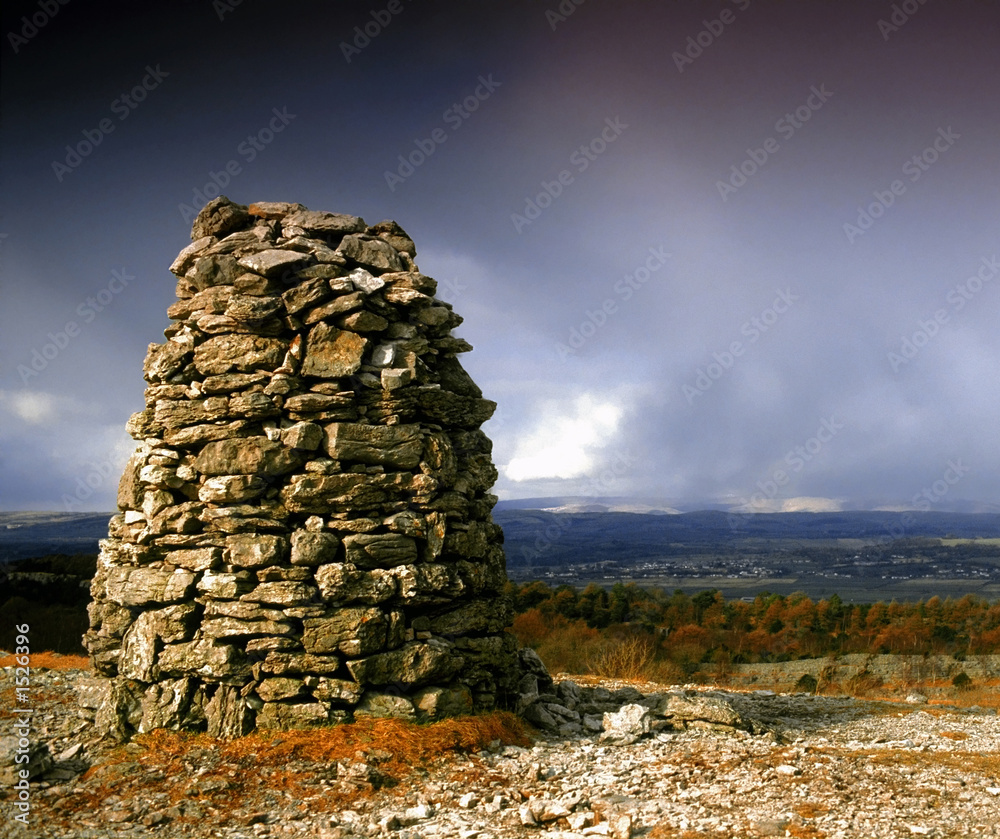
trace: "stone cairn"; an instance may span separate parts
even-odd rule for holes
[[[195,218],[192,240],[169,269],[179,278],[165,343],[150,345],[144,366],[146,408],[130,418],[127,429],[140,444],[124,469],[108,539],[102,541],[85,643],[107,688],[96,726],[118,740],[162,726],[233,738],[257,728],[285,729],[345,720],[363,714],[429,719],[515,705],[521,672],[508,601],[501,529],[491,520],[496,473],[482,425],[496,409],[462,368],[457,355],[472,347],[450,333],[463,320],[435,295],[436,281],[417,271],[414,243],[394,221],[368,226],[356,216],[311,211],[299,204],[259,203],[245,207],[220,196]]]

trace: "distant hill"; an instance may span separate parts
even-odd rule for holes
[[[51,554],[97,554],[99,540],[107,537],[109,521],[113,513],[16,512],[12,513],[0,513],[0,562],[8,562]]]
[[[558,513],[543,509],[503,509],[498,507],[493,518],[503,527],[508,565],[531,564],[557,565],[610,560],[630,564],[650,559],[661,559],[710,551],[731,552],[779,541],[787,549],[789,541],[818,542],[845,539],[886,544],[899,539],[941,538],[947,536],[966,539],[1000,537],[1000,514],[967,514],[928,512],[876,512],[733,514],[715,510],[667,515],[658,515],[606,512]]]

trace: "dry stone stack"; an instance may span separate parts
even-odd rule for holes
[[[457,356],[472,346],[450,333],[462,320],[435,295],[436,282],[416,269],[414,243],[394,221],[368,226],[356,216],[311,211],[299,204],[265,203],[242,206],[221,197],[206,205],[193,224],[192,239],[170,268],[179,280],[164,344],[151,344],[145,361],[146,408],[129,419],[128,430],[139,443],[123,474],[108,539],[102,542],[85,644],[109,688],[97,725],[118,738],[159,727],[204,730],[216,736],[237,736],[256,728],[298,727],[369,714],[429,719],[511,704],[520,676],[508,602],[501,530],[493,521],[491,443],[479,427],[495,410],[464,370]]]

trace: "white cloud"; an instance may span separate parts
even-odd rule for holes
[[[55,395],[42,392],[26,391],[16,392],[0,391],[0,407],[7,413],[12,414],[28,424],[37,425],[52,421],[58,415],[57,406],[58,399]]]
[[[517,440],[514,455],[504,469],[505,477],[516,482],[551,478],[564,479],[579,478],[594,470],[598,464],[597,453],[613,440],[623,415],[623,409],[620,404],[608,401],[601,401],[586,392],[574,400],[569,407],[558,403],[549,403],[543,407],[539,421],[535,428]]]
[[[0,412],[16,417],[28,425],[51,425],[59,423],[70,423],[75,425],[81,417],[96,417],[102,413],[102,406],[95,402],[85,402],[75,398],[47,392],[26,390],[16,391],[0,390]]]

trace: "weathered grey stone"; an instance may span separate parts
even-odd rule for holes
[[[188,640],[193,633],[192,618],[196,608],[192,603],[170,605],[164,609],[142,612],[128,630],[123,639],[118,669],[120,674],[126,678],[147,682],[157,679],[156,654],[165,643],[173,643]]]
[[[389,242],[384,240],[361,235],[348,235],[343,238],[338,248],[338,252],[350,259],[364,266],[382,271],[400,271],[404,267],[399,255]]]
[[[502,599],[494,600],[476,600],[430,618],[430,631],[438,635],[444,636],[495,633],[501,632],[513,622],[513,610],[509,601]]]
[[[314,587],[301,582],[289,581],[278,581],[276,582],[262,582],[250,591],[242,595],[241,600],[287,607],[304,605],[319,601],[319,591]]]
[[[312,211],[304,209],[289,212],[282,220],[284,228],[295,227],[300,228],[308,233],[329,236],[335,236],[363,231],[366,227],[362,218],[356,216],[317,211]]]
[[[313,307],[329,298],[332,293],[326,278],[315,278],[291,287],[283,293],[282,298],[287,312],[294,315],[305,309]]]
[[[256,420],[277,416],[280,414],[280,410],[273,400],[268,395],[258,392],[234,395],[228,402],[228,414]]]
[[[222,236],[249,225],[251,221],[246,207],[235,203],[224,196],[219,196],[208,203],[199,213],[194,220],[192,227],[192,238],[196,241],[208,236]]]
[[[414,687],[441,681],[447,682],[460,671],[466,661],[449,647],[417,642],[412,642],[399,649],[348,662],[348,668],[354,680],[363,685],[380,685],[395,683],[408,687]]]
[[[385,220],[367,228],[366,233],[378,236],[386,241],[397,251],[409,253],[411,258],[416,258],[416,245],[399,224],[391,220]]]
[[[325,448],[330,457],[341,461],[371,464],[403,469],[412,469],[420,463],[424,440],[420,427],[416,425],[398,425],[388,426],[351,423],[331,423],[325,427]]]
[[[265,704],[261,711],[257,714],[256,723],[259,728],[283,730],[313,727],[327,723],[329,719],[329,714],[326,707],[318,702],[309,702],[292,704],[283,702],[270,702]]]
[[[338,537],[332,533],[326,532],[310,532],[302,530],[297,530],[292,534],[291,543],[291,565],[312,567],[331,562],[336,558],[340,544]]]
[[[197,257],[179,284],[196,293],[214,286],[225,286],[231,288],[236,279],[243,273],[243,269],[231,255],[214,255]]]
[[[289,345],[286,339],[245,334],[224,334],[209,339],[195,348],[194,355],[194,364],[199,373],[206,375],[218,375],[235,371],[244,373],[260,369],[274,370],[281,364]]]
[[[416,720],[417,714],[413,702],[401,695],[368,690],[364,692],[361,701],[354,710],[355,716],[367,716],[381,718],[391,718],[409,720]]]
[[[314,697],[320,700],[349,705],[356,705],[361,698],[363,690],[358,684],[349,680],[320,677],[313,691]]]
[[[226,536],[226,548],[225,559],[232,566],[244,568],[259,568],[282,562],[288,554],[289,544],[287,539],[282,536],[259,534],[238,534]]]
[[[635,704],[624,705],[619,711],[604,713],[603,726],[604,730],[600,737],[600,741],[614,745],[627,745],[636,742],[651,731],[652,715],[649,708],[643,705]]]
[[[214,237],[210,236],[204,236],[195,240],[188,246],[183,248],[169,268],[172,273],[179,277],[183,276],[190,267],[193,262],[195,257],[199,255],[209,247],[214,242]]]
[[[161,673],[168,676],[198,675],[212,681],[236,683],[248,679],[250,675],[250,666],[242,652],[232,645],[217,642],[211,639],[201,639],[185,643],[171,644],[164,647],[159,656],[158,663]]]
[[[288,677],[265,678],[256,685],[256,692],[260,698],[266,702],[273,702],[285,699],[292,699],[305,691],[305,686],[302,680]]]
[[[145,456],[140,450],[130,456],[119,483],[117,497],[117,505],[120,510],[133,510],[142,505],[143,488],[139,479],[139,474],[145,461]]]
[[[657,712],[677,727],[714,728],[714,727],[748,729],[752,726],[730,703],[718,697],[700,695],[692,692],[681,694],[671,693],[658,707]]]
[[[193,680],[185,678],[166,680],[148,686],[141,700],[142,715],[137,728],[138,732],[145,733],[161,728],[177,729],[181,727],[194,691]]]
[[[216,598],[235,599],[254,588],[254,582],[250,572],[245,571],[237,572],[216,572],[207,570],[197,584],[198,591]]]
[[[338,655],[317,655],[301,652],[272,651],[268,653],[260,668],[263,673],[275,675],[299,675],[318,674],[322,676],[335,673],[341,668],[342,660]],[[316,696],[321,699],[325,697]]]
[[[207,734],[211,737],[231,739],[243,736],[252,730],[252,716],[249,712],[245,701],[237,687],[220,684],[204,708],[207,722]]]
[[[308,653],[321,654],[338,652],[355,657],[367,655],[384,649],[388,639],[390,619],[382,610],[374,608],[342,608],[324,618],[305,619],[302,643]]]
[[[237,262],[244,268],[268,278],[281,277],[311,262],[313,258],[309,255],[282,249],[271,249],[241,257]]]
[[[353,332],[363,333],[372,332],[380,332],[386,330],[389,322],[384,318],[369,311],[363,310],[348,315],[338,320],[337,325],[343,329],[351,330]]]
[[[171,445],[175,445],[179,447],[195,447],[210,442],[237,437],[247,428],[247,423],[243,421],[236,421],[226,424],[204,424],[177,429],[168,429],[164,434],[164,441]]]
[[[323,444],[324,436],[322,427],[313,423],[301,421],[281,431],[281,440],[284,445],[290,448],[311,451],[318,449]],[[336,397],[326,397],[331,400]]]
[[[413,697],[413,701],[418,717],[422,720],[437,720],[442,718],[460,716],[472,714],[474,710],[474,704],[471,692],[465,687],[454,688],[432,687],[418,691]]]
[[[301,458],[291,450],[281,444],[264,437],[247,437],[212,442],[205,445],[195,462],[195,469],[200,473],[211,476],[228,475],[251,475],[265,477],[281,475],[291,471],[301,462]]]
[[[248,501],[257,498],[264,493],[268,486],[267,482],[255,475],[222,475],[209,478],[199,487],[198,496],[200,501],[215,503],[228,503]]]
[[[143,367],[144,377],[151,382],[158,382],[167,381],[172,377],[180,373],[192,356],[192,348],[173,341],[168,341],[162,344],[150,344]]]
[[[203,620],[202,629],[203,636],[210,639],[229,638],[237,637],[242,638],[258,637],[291,636],[296,633],[297,629],[295,624],[285,621],[279,621],[264,619],[254,619],[242,620],[238,618],[222,616],[214,616]]]
[[[364,302],[362,294],[357,292],[348,294],[341,294],[333,300],[311,308],[304,318],[305,324],[310,325],[342,315],[348,314],[361,308]]]
[[[342,563],[333,563],[323,565],[316,569],[315,578],[322,597],[330,603],[353,603],[376,604],[386,602],[398,593],[398,583],[391,570],[375,569],[368,571],[359,570],[353,565]]]
[[[363,355],[368,342],[365,338],[351,332],[339,330],[324,323],[319,323],[312,327],[307,340],[306,351],[302,366],[302,375],[323,378],[340,378],[352,375],[360,368]]]
[[[195,579],[195,574],[185,569],[165,567],[140,567],[117,566],[107,569],[106,585],[107,599],[124,606],[141,606],[151,603],[169,603],[185,600],[189,594]]]
[[[418,555],[415,539],[391,532],[390,534],[351,534],[343,538],[347,562],[363,569],[378,568],[386,568],[416,562]]]

